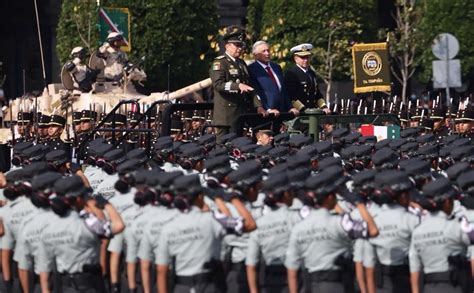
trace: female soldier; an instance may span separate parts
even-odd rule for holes
[[[293,200],[293,194],[288,191],[289,180],[285,172],[283,172],[268,178],[264,183],[263,190],[266,195],[264,202],[270,209],[256,221],[258,229],[250,234],[247,254],[246,258],[247,276],[250,292],[254,293],[259,292],[257,278],[257,265],[260,261],[259,267],[264,268],[261,276],[263,280],[258,280],[261,286],[261,292],[288,292],[286,269],[284,265],[285,255],[292,227],[302,219],[297,210],[290,210]]]
[[[430,203],[429,213],[418,227],[413,231],[409,253],[412,292],[417,293],[421,292],[419,282],[421,269],[424,274],[424,292],[436,293],[441,292],[463,292],[463,279],[459,278],[462,274],[462,267],[468,265],[465,258],[468,245],[474,242],[474,226],[468,223],[464,217],[461,221],[452,216],[454,197],[457,193],[447,178],[440,178],[425,185],[423,189],[424,194]]]
[[[43,232],[41,241],[38,248],[39,269],[42,292],[50,292],[48,283],[54,262],[61,277],[61,292],[105,292],[101,268],[99,263],[100,237],[110,237],[121,232],[124,228],[124,224],[113,206],[100,196],[93,200],[88,199],[88,191],[80,177],[74,175],[57,180],[54,186],[56,196],[51,202],[51,207],[57,216],[53,221],[54,225],[49,225]],[[101,208],[108,214],[110,220],[106,221]]]
[[[158,292],[163,293],[168,292],[167,283],[168,270],[172,259],[174,259],[174,268],[176,276],[174,292],[220,292],[216,278],[220,267],[218,263],[222,238],[226,232],[241,233],[245,231],[253,231],[256,227],[255,222],[249,212],[236,197],[228,197],[239,213],[242,218],[217,217],[212,214],[205,205],[200,180],[198,175],[181,176],[175,180],[173,185],[175,190],[174,206],[182,212],[177,217],[162,228],[156,259],[158,274]],[[218,207],[223,204],[220,199],[215,199]]]

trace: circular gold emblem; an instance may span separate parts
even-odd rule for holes
[[[362,67],[364,71],[367,75],[372,76],[376,75],[381,71],[382,67],[381,56],[380,58],[379,54],[373,51],[371,51],[366,53],[362,59]]]

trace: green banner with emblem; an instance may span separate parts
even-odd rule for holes
[[[114,32],[118,32],[122,34],[124,38],[126,45],[121,48],[124,52],[130,52],[132,47],[131,43],[130,24],[130,13],[128,8],[104,8],[99,8],[99,15],[100,37],[101,42],[105,42],[109,33]]]
[[[357,44],[352,47],[354,82],[354,93],[361,93],[378,91],[391,92],[390,68],[387,43],[371,43],[369,44]]]

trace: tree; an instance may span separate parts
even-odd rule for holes
[[[57,50],[60,62],[63,64],[69,59],[70,52],[74,47],[81,46],[87,48],[90,53],[99,45],[99,37],[97,23],[98,13],[97,2],[94,0],[85,0],[81,1],[73,0],[63,0],[62,5],[61,12],[57,29]]]
[[[283,68],[292,63],[292,57],[289,53],[290,48],[300,43],[311,43],[315,46],[312,64],[318,75],[327,84],[326,99],[330,99],[331,91],[331,86],[334,80],[340,80],[349,79],[352,74],[352,68],[351,47],[352,43],[370,41],[376,39],[376,30],[372,20],[375,14],[375,3],[371,0],[344,1],[340,0],[327,1],[323,0],[314,0],[310,1],[300,0],[287,1],[283,0],[252,0],[248,9],[248,30],[253,41],[260,39],[266,40],[270,43],[274,58]]]
[[[396,10],[393,16],[396,23],[396,28],[392,31],[388,33],[389,45],[389,49],[393,62],[391,69],[394,76],[402,85],[402,91],[401,95],[405,105],[407,101],[407,91],[409,81],[415,72],[420,61],[419,57],[419,52],[426,42],[423,34],[420,29],[420,25],[422,20],[422,16],[425,9],[424,1],[410,0],[397,0],[396,5]]]
[[[216,55],[215,51],[210,48],[210,44],[217,32],[217,12],[216,1],[212,0],[149,0],[145,1],[123,0],[106,0],[101,2],[101,7],[128,7],[131,13],[131,25],[132,51],[129,55],[131,62],[145,55],[146,59],[144,66],[147,76],[146,87],[152,91],[162,91],[167,90],[168,65],[170,68],[170,79],[171,91],[208,77],[209,66]],[[87,0],[63,0],[63,4],[60,22],[58,26],[58,51],[61,61],[65,61],[72,48],[81,44],[93,50],[99,46],[98,33],[96,25],[98,18],[97,1]],[[88,36],[90,26],[90,41],[85,42],[80,36]]]

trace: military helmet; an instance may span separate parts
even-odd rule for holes
[[[76,47],[74,48],[73,48],[70,54],[71,58],[76,58],[83,59],[86,55],[86,49],[82,47]]]
[[[123,39],[123,35],[121,33],[117,32],[112,32],[108,34],[107,38],[107,42],[110,43],[121,40]]]

